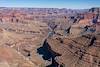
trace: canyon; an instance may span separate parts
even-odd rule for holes
[[[100,9],[99,7],[87,9],[70,9],[62,8],[64,9],[54,8],[15,8],[11,7],[11,8],[4,7],[0,7],[0,67],[100,67]]]

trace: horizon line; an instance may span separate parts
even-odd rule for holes
[[[100,8],[100,7],[94,7],[82,8],[73,8],[61,7],[62,8],[56,7],[28,7],[24,6],[26,7],[20,7],[22,6],[18,7],[20,6],[16,7],[17,6],[12,7],[8,6],[3,6],[5,7],[0,6],[0,8],[48,8],[53,9],[51,8],[60,9],[87,9],[96,8]]]

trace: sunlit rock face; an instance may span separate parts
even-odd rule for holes
[[[42,40],[47,34],[48,29],[46,24],[45,23],[41,24],[43,23],[31,23],[26,25],[18,23],[4,23],[6,22],[0,24],[1,25],[0,38],[1,36],[0,42],[0,46],[2,49],[2,45],[5,49],[3,49],[5,50],[1,49],[0,57],[8,63],[9,67],[14,67],[14,64],[17,67],[36,67],[41,65],[42,63],[43,65],[44,60],[41,59],[37,53],[36,49],[37,51],[37,49],[40,45]],[[17,57],[17,54],[16,56],[12,56],[15,55],[10,53],[12,51],[14,51],[15,54],[15,51],[18,55],[20,57]],[[7,47],[10,47],[8,48],[12,50],[8,50],[7,50],[6,46]],[[11,59],[14,58],[19,58],[16,60]]]
[[[100,33],[100,23],[99,21],[96,25],[96,32]]]

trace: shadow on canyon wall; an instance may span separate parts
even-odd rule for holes
[[[62,55],[58,53],[57,53],[54,51],[52,49],[48,43],[47,40],[45,40],[42,47],[40,47],[37,49],[37,53],[38,53],[43,56],[41,57],[45,60],[47,60],[53,62],[49,65],[45,67],[58,67],[60,65],[58,64],[60,63],[56,62],[55,57],[60,56]]]

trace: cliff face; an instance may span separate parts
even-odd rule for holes
[[[63,43],[61,43],[59,38],[55,38],[49,39],[46,41],[50,44],[49,45],[52,49],[54,51],[60,54],[60,56],[56,56],[56,57],[55,59],[59,66],[62,64],[65,65],[65,67],[67,67],[67,66],[70,67],[92,67],[90,66],[95,67],[97,66],[98,67],[100,66],[99,61],[100,63],[100,51],[99,53],[100,48],[99,43],[100,45],[100,35],[96,35],[95,38],[96,36],[96,40],[94,40],[94,43],[92,40],[94,35],[87,35],[89,34],[78,37],[74,38],[71,38],[67,39],[69,38],[65,38],[61,39],[63,40]],[[93,42],[91,45],[91,41]]]

